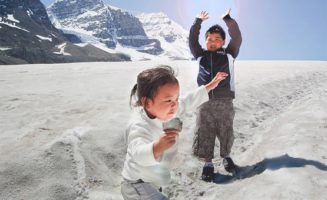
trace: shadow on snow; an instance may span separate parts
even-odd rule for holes
[[[303,167],[307,165],[310,165],[315,167],[320,170],[325,171],[327,171],[327,165],[317,161],[300,158],[296,158],[292,157],[287,154],[281,156],[273,158],[267,158],[253,165],[247,166],[242,166],[238,168],[237,172],[233,175],[227,175],[216,173],[213,182],[219,184],[225,184],[230,183],[236,180],[240,180],[242,179],[249,178],[262,173],[266,170],[277,170],[281,168],[288,168]]]

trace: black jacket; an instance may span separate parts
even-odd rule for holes
[[[234,66],[234,59],[237,57],[242,40],[241,33],[239,29],[238,25],[234,19],[233,19],[228,15],[223,18],[223,19],[227,26],[229,34],[231,38],[227,48],[221,48],[214,52],[212,52],[203,49],[199,43],[199,37],[202,20],[197,17],[195,21],[190,30],[189,41],[189,45],[191,52],[195,58],[199,63],[199,71],[197,79],[198,85],[204,85],[210,82],[215,75],[219,72],[223,72],[228,73],[229,76],[224,80],[220,82],[218,86],[208,94],[210,98],[235,98]]]

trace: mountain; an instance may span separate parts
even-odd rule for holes
[[[159,40],[163,49],[165,50],[164,56],[175,59],[191,59],[192,57],[189,50],[188,43],[188,32],[181,26],[175,22],[169,19],[167,15],[161,12],[159,13],[144,13],[137,15],[138,18],[141,22],[147,35],[151,38],[155,38]]]
[[[111,54],[102,50],[98,49],[98,55],[92,54],[95,47],[90,45],[81,47],[69,42],[67,37],[59,30],[53,26],[48,16],[44,5],[38,0],[1,0],[0,11],[0,64],[13,64],[36,63],[78,62],[89,61],[116,61],[131,60],[128,56],[121,54]]]
[[[109,52],[123,52],[129,54],[133,60],[143,60],[154,59],[162,57],[167,57],[175,59],[189,59],[187,41],[187,34],[183,28],[170,20],[167,16],[162,13],[144,14],[136,16],[127,11],[107,5],[101,0],[56,0],[53,4],[49,6],[47,10],[50,18],[54,25],[65,33],[75,37],[73,42],[89,43],[101,48]],[[161,31],[157,34],[150,29],[153,24],[156,30],[161,27]],[[147,17],[155,17],[155,22],[150,23]],[[164,28],[170,31],[171,32],[165,32]]]
[[[102,0],[81,0],[77,1],[73,0],[58,0],[49,6],[47,10],[50,17],[55,26],[67,33],[76,35],[84,43],[94,43],[98,45],[101,43],[105,45],[104,47],[111,49],[115,49],[120,46],[133,48],[139,52],[155,55],[162,53],[162,49],[158,40],[148,38],[144,31],[142,24],[136,17],[127,12],[112,8],[104,4]]]

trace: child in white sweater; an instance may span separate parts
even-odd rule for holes
[[[121,186],[121,191],[125,200],[134,199],[168,199],[160,190],[161,186],[167,185],[170,180],[170,168],[173,157],[176,155],[178,143],[178,131],[175,130],[163,131],[162,123],[176,117],[180,117],[184,112],[194,111],[200,105],[208,100],[208,92],[216,87],[220,81],[226,78],[227,74],[222,72],[217,74],[209,84],[198,88],[183,99],[179,99],[180,87],[172,68],[168,66],[159,66],[142,71],[137,78],[137,83],[133,88],[131,94],[131,100],[134,95],[136,100],[135,107],[138,107],[127,128],[127,142],[128,144],[126,157],[122,173],[124,179]]]

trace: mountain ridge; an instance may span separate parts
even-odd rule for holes
[[[79,47],[68,41],[68,40],[62,32],[52,25],[44,6],[39,0],[2,0],[0,8],[0,33],[1,37],[0,42],[0,64],[15,64],[38,63],[50,63],[73,62],[104,61],[118,61],[131,60],[128,56],[120,54],[111,54],[105,51],[106,56],[100,55],[101,56],[93,55],[87,48]],[[57,47],[64,44],[64,48],[72,50],[66,54],[60,53],[63,50]]]
[[[115,7],[105,3],[101,0],[94,1],[86,0],[75,1],[67,0],[56,1],[47,8],[50,18],[56,27],[61,29],[66,33],[75,34],[84,43],[90,43],[107,50],[109,52],[128,52],[133,60],[144,60],[160,58],[181,59],[190,59],[191,57],[188,48],[188,33],[179,25],[178,29],[171,31],[171,36],[166,35],[165,37],[176,37],[175,32],[179,32],[178,36],[176,41],[172,40],[166,40],[160,36],[148,30],[152,28],[143,22],[148,14],[136,15],[132,12]],[[161,14],[154,15],[162,17],[162,24],[168,21],[175,25],[168,29],[172,30],[177,27],[177,23],[171,21],[167,15]],[[160,27],[160,20],[157,23],[156,27]],[[66,14],[68,9],[72,12],[68,15]],[[167,24],[162,28],[167,30]],[[153,12],[151,15],[154,16]]]

